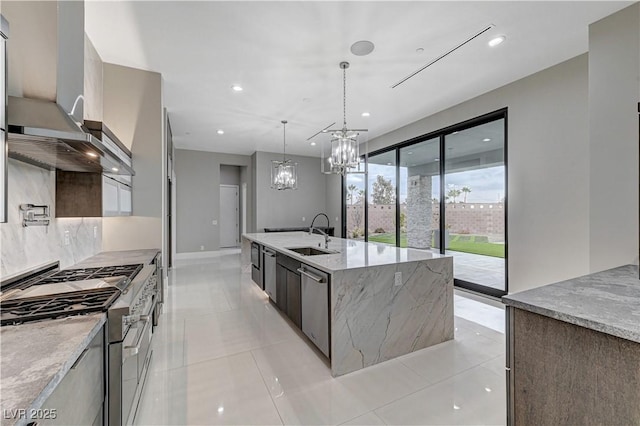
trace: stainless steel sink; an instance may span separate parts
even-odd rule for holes
[[[295,252],[304,256],[310,256],[321,255],[334,254],[339,253],[338,251],[318,248],[319,247],[295,247],[291,248],[285,248]]]

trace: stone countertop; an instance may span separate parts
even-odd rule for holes
[[[627,265],[506,296],[501,299],[506,305],[525,310],[579,326],[640,343],[640,282],[637,265]]]
[[[103,252],[88,258],[70,267],[72,268],[99,267],[141,263],[146,264],[150,264],[160,251],[160,249],[142,249],[138,250],[114,251]]]
[[[330,237],[329,249],[340,253],[311,256],[304,256],[287,249],[298,247],[318,247],[318,243],[324,249],[324,236],[316,234],[310,235],[305,232],[285,232],[283,233],[257,233],[243,234],[244,238],[251,240],[280,252],[307,264],[329,273],[345,270],[418,261],[422,261],[447,257],[431,251],[406,248],[401,248],[379,243],[373,243],[334,237]]]
[[[0,351],[1,384],[0,405],[4,411],[0,422],[1,426],[27,423],[27,419],[11,418],[10,410],[25,409],[28,417],[29,410],[40,408],[58,385],[106,321],[106,317],[103,313],[77,316],[54,320],[32,322],[16,325],[0,327],[1,346]]]

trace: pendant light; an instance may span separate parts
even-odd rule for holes
[[[365,129],[348,129],[346,121],[346,70],[350,65],[348,62],[344,61],[338,65],[343,71],[343,127],[340,129],[323,129],[321,133],[327,133],[331,134],[330,149],[325,159],[325,150],[322,151],[322,156],[321,160],[322,172],[326,174],[346,174],[359,168],[361,160],[360,157],[358,140],[359,132],[365,132],[369,130]]]
[[[287,120],[280,121],[283,125],[283,161],[272,161],[271,174],[271,188],[279,190],[297,189],[297,163],[292,162],[290,159],[286,159],[286,128]]]

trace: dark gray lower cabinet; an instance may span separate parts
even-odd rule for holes
[[[276,266],[276,287],[277,301],[276,305],[284,312],[287,312],[287,269],[278,263]]]
[[[278,252],[277,257],[277,264],[276,275],[278,296],[277,294],[278,303],[277,306],[287,315],[296,326],[301,327],[301,277],[297,269],[300,268],[301,263],[298,261],[282,254]]]
[[[293,323],[301,329],[301,277],[299,273],[288,270],[286,270],[287,280],[286,278],[287,292],[287,308],[286,313]]]

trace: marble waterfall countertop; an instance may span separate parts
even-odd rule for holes
[[[635,342],[640,343],[640,282],[637,265],[627,265],[608,270],[552,284],[503,297],[503,302],[507,305],[611,335]]]
[[[334,237],[330,237],[328,249],[339,252],[334,254],[307,256],[303,256],[286,248],[312,247],[324,247],[324,236],[317,234],[310,235],[306,232],[285,232],[281,233],[256,233],[242,234],[247,239],[281,252],[290,257],[295,258],[309,265],[329,273],[345,270],[410,262],[437,259],[451,256],[445,256],[434,252],[407,248],[400,248],[380,243],[374,243]]]
[[[102,313],[88,315],[69,317],[61,319],[31,322],[25,324],[0,327],[0,337],[1,341],[0,354],[1,382],[0,405],[4,411],[0,421],[1,426],[27,423],[27,419],[21,419],[10,414],[24,408],[28,417],[30,409],[38,409],[53,392],[82,353],[102,327],[106,320],[106,315]]]
[[[132,264],[142,263],[145,264],[150,264],[160,251],[160,249],[140,249],[138,250],[114,251],[102,252],[86,259],[70,267],[71,268],[99,267]]]
[[[333,376],[339,376],[449,340],[454,338],[453,299],[453,260],[451,256],[443,256],[432,252],[331,237],[328,248],[339,253],[311,256],[303,256],[287,248],[324,246],[324,236],[299,232],[248,234],[243,235],[242,248],[243,265],[250,263],[250,241],[254,241],[318,269],[328,272],[331,276],[329,287],[330,356],[331,372]]]

